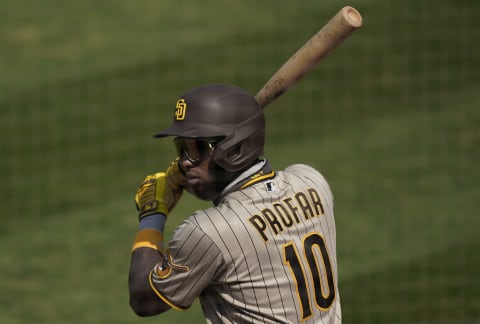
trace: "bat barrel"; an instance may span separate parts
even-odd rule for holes
[[[363,21],[361,14],[354,8],[350,6],[344,6],[346,7],[342,8],[341,12],[346,22],[355,28],[359,28],[362,25]]]
[[[356,9],[350,6],[345,6],[312,37],[274,73],[270,79],[255,96],[261,107],[263,108],[284,93],[314,67],[317,63],[323,59],[334,49],[357,29],[362,25],[362,16]]]

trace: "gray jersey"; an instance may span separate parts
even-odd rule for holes
[[[165,264],[152,272],[151,283],[158,296],[174,308],[181,309],[188,308],[198,296],[208,323],[341,323],[340,299],[337,282],[336,236],[333,207],[333,198],[329,187],[322,175],[309,166],[297,164],[287,167],[284,171],[255,174],[238,189],[223,196],[216,206],[193,214],[177,228],[168,246],[168,252]]]

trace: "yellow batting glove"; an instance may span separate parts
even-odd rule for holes
[[[184,173],[180,168],[179,164],[181,159],[177,158],[175,160],[171,162],[170,166],[167,168],[166,173],[165,171],[166,175],[167,182],[172,189],[175,190],[183,189],[187,184],[187,182],[186,177]]]
[[[186,184],[186,178],[179,168],[179,160],[175,159],[170,165],[165,172],[156,173],[152,175],[147,176],[137,189],[135,200],[140,219],[151,214],[160,213],[166,216],[171,212],[181,197],[183,190],[183,188]]]

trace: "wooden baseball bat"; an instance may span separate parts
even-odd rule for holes
[[[264,108],[274,100],[283,94],[297,82],[319,62],[324,58],[343,41],[362,25],[362,16],[356,9],[350,6],[345,6],[312,37],[278,69],[270,79],[255,96],[261,107]]]

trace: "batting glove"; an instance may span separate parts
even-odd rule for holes
[[[139,220],[146,216],[158,213],[160,213],[166,216],[171,212],[181,197],[183,189],[187,182],[185,176],[179,168],[179,160],[178,158],[172,162],[165,172],[157,173],[147,176],[137,189],[135,197],[136,206],[139,213]]]

